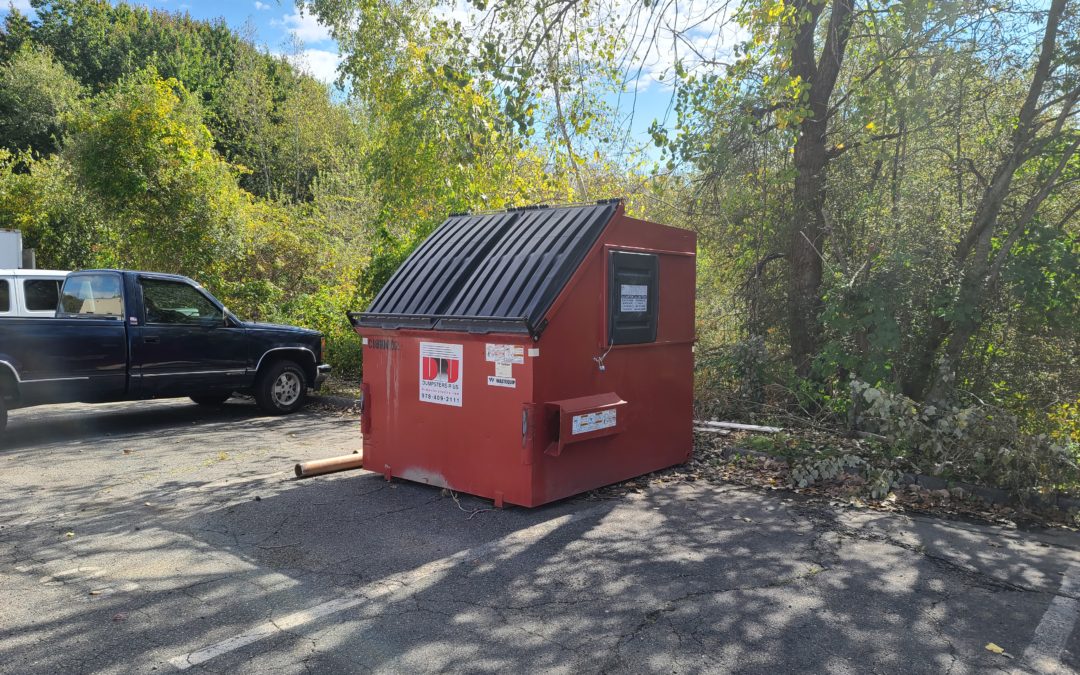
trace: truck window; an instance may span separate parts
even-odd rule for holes
[[[23,287],[26,309],[32,311],[55,311],[59,300],[60,280],[40,279],[29,279],[24,281]]]
[[[0,280],[0,313],[5,313],[10,311],[10,294],[8,281],[4,280]]]
[[[123,315],[123,301],[121,292],[120,277],[114,274],[104,274],[100,275],[84,275],[69,277],[63,288],[63,296],[61,300],[61,311],[68,315],[120,317]]]
[[[145,310],[145,323],[150,324],[210,324],[217,325],[223,322],[223,312],[195,288],[186,283],[143,278],[140,282]]]

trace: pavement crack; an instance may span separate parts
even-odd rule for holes
[[[818,509],[808,510],[807,515],[820,537],[825,534],[832,533],[840,537],[861,541],[881,543],[917,554],[945,571],[964,577],[971,585],[985,588],[989,590],[1040,594],[1065,597],[1080,601],[1080,597],[1062,593],[1057,589],[1053,591],[1037,589],[1005,580],[977,568],[959,563],[947,556],[932,552],[924,546],[911,544],[897,539],[883,532],[875,532],[849,526],[837,521],[835,514]]]

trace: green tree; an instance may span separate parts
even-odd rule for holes
[[[164,79],[175,78],[202,103],[204,122],[214,137],[217,149],[229,162],[251,169],[241,176],[241,185],[256,196],[308,200],[312,198],[312,185],[319,172],[327,169],[334,148],[350,142],[353,123],[347,112],[332,100],[329,88],[295,69],[286,58],[261,51],[229,29],[222,21],[198,21],[183,13],[152,10],[140,6],[96,0],[59,0],[37,3],[38,18],[30,24],[30,38],[37,44],[48,48],[72,75],[88,89],[98,93],[139,69],[152,65]],[[12,27],[11,42],[26,30]]]
[[[952,256],[956,282],[943,289],[952,296],[943,311],[935,315],[921,358],[918,379],[924,383],[920,392],[938,401],[947,397],[955,381],[955,364],[965,355],[970,343],[986,319],[986,297],[993,295],[1015,247],[1027,238],[1038,237],[1040,221],[1058,220],[1051,228],[1076,233],[1074,218],[1080,211],[1080,193],[1063,193],[1061,187],[1080,183],[1080,130],[1074,122],[1080,100],[1080,78],[1075,74],[1080,62],[1080,5],[1063,0],[1053,0],[1042,23],[1043,29],[1022,101],[1009,123],[1007,139],[995,156],[969,224],[955,245]],[[1055,203],[1053,197],[1064,197],[1057,214],[1045,212],[1044,205]],[[936,356],[944,361],[941,371],[933,375],[930,366]]]
[[[95,265],[103,251],[100,246],[100,224],[96,204],[78,189],[73,169],[62,157],[35,158],[28,152],[14,154],[0,149],[0,229],[21,230],[26,247],[35,249],[39,266],[54,269],[78,269]]]
[[[236,252],[237,233],[251,198],[236,185],[236,170],[214,152],[212,137],[202,121],[200,103],[175,79],[161,79],[152,66],[121,80],[115,87],[97,96],[86,111],[76,117],[72,137],[65,150],[77,170],[80,184],[92,193],[108,216],[107,227],[113,263],[123,267],[185,273],[211,283],[217,281]]]
[[[66,119],[77,107],[83,92],[81,87],[45,49],[35,48],[27,44],[11,56],[10,60],[0,66],[0,137],[9,151],[32,150],[41,155],[53,154],[57,151]]]
[[[0,32],[0,60],[5,61],[9,59],[27,43],[31,41],[33,29],[32,25],[25,15],[16,8],[10,7],[7,15],[4,19],[3,28]]]
[[[368,301],[405,257],[447,214],[538,201],[551,194],[569,195],[565,174],[547,171],[546,158],[537,149],[528,147],[521,127],[507,114],[494,81],[461,72],[450,57],[466,47],[456,42],[458,32],[446,23],[430,20],[435,3],[421,0],[392,5],[366,2],[314,2],[305,4],[331,30],[345,58],[340,71],[347,78],[354,108],[365,126],[357,170],[370,189],[372,219],[368,223],[372,255],[360,281],[362,301]],[[364,21],[353,21],[358,12],[364,15]]]

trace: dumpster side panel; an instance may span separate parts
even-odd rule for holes
[[[526,506],[533,501],[528,466],[525,461],[522,414],[531,397],[532,371],[528,351],[532,341],[519,335],[471,335],[466,333],[360,328],[365,343],[363,381],[365,387],[364,438],[365,468],[382,474]]]
[[[539,341],[539,355],[534,364],[536,404],[612,393],[626,403],[600,424],[617,425],[617,433],[597,437],[594,427],[581,428],[588,440],[558,444],[557,420],[550,418],[536,442],[533,488],[536,503],[543,503],[684,462],[692,452],[693,390],[693,360],[696,239],[692,232],[623,217],[620,211],[554,306],[549,326]],[[608,346],[608,255],[615,250],[655,254],[659,261],[658,286],[659,314],[655,342]],[[544,451],[562,444],[559,454]],[[584,416],[584,425],[600,418]],[[603,371],[596,359],[603,359]]]

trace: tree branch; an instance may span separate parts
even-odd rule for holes
[[[786,254],[774,252],[767,255],[756,263],[753,268],[753,272],[750,277],[750,279],[757,279],[761,277],[767,264],[772,261],[785,258]]]
[[[838,144],[829,149],[826,154],[826,158],[830,160],[834,159],[851,150],[860,147],[868,142],[873,142],[885,140],[891,140],[899,138],[903,135],[903,132],[898,131],[885,134],[872,135],[867,141],[858,141],[848,144]]]
[[[810,93],[812,99],[826,105],[839,75],[845,51],[853,22],[853,0],[833,0],[825,43],[817,65],[817,72]]]
[[[968,258],[972,250],[988,230],[995,225],[1002,205],[1008,194],[1015,173],[1022,163],[1032,144],[1035,118],[1039,99],[1052,69],[1059,25],[1068,0],[1052,0],[1036,66],[1011,139],[1009,153],[1000,163],[985,190],[970,227],[954,250],[954,259],[961,263]]]
[[[1061,175],[1080,145],[1080,135],[1066,150],[1054,170],[1044,183],[1040,190],[1026,202],[1013,230],[1001,245],[995,256],[987,277],[987,285],[992,286],[996,283],[1002,268],[1007,260],[1011,249],[1027,229],[1039,207],[1052,191]]]

